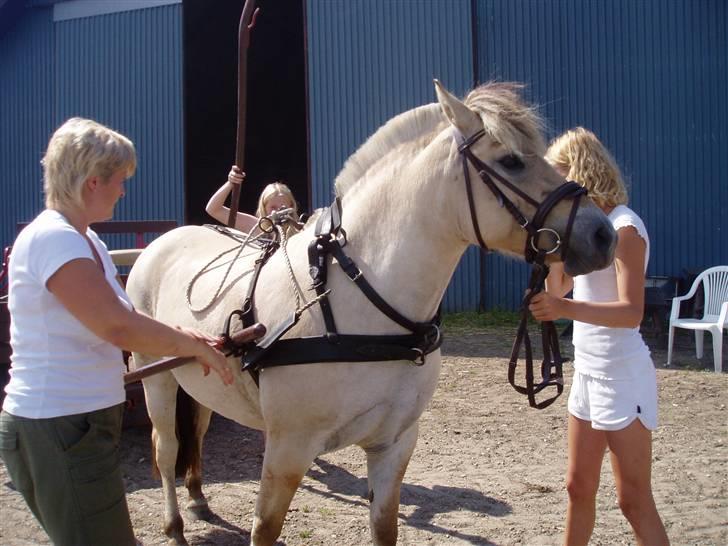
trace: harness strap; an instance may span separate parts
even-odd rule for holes
[[[412,321],[397,311],[386,302],[364,277],[361,271],[351,259],[343,251],[337,240],[330,244],[330,249],[340,266],[345,273],[357,286],[375,307],[393,321],[410,331],[414,333],[423,333],[428,332],[437,327],[433,321],[427,322],[416,322]]]
[[[278,241],[273,241],[266,246],[262,254],[256,259],[253,274],[245,298],[241,307],[240,317],[244,328],[256,323],[253,308],[254,293],[261,271],[263,267],[279,246]],[[229,335],[229,324],[228,324],[224,335]]]
[[[266,347],[256,346],[243,356],[244,370],[259,369],[276,366],[325,362],[409,361],[419,366],[424,364],[426,355],[440,347],[441,343],[440,336],[430,344],[428,338],[414,334],[394,335],[359,335],[339,334],[336,343],[331,343],[326,336],[305,337],[292,339],[280,339]]]
[[[543,289],[545,279],[550,268],[542,262],[546,255],[541,251],[537,257],[538,263],[534,263],[528,290],[523,300],[520,312],[521,316],[516,337],[514,341],[509,362],[508,375],[509,384],[518,392],[527,395],[530,406],[539,409],[544,409],[553,403],[563,392],[563,361],[560,351],[558,337],[554,323],[550,321],[545,321],[541,323],[543,353],[544,357],[541,366],[541,381],[536,385],[534,380],[532,347],[527,325],[529,312],[528,306],[532,298]],[[515,383],[515,376],[520,350],[523,344],[525,351],[525,371],[526,387],[520,386]],[[549,386],[556,386],[556,393],[553,397],[537,402],[534,396]]]
[[[532,262],[535,260],[538,246],[539,229],[543,226],[548,215],[555,206],[561,201],[569,198],[573,199],[572,207],[567,222],[566,232],[563,241],[561,241],[561,257],[563,262],[576,214],[581,197],[587,193],[586,189],[577,183],[572,181],[567,181],[552,192],[548,194],[544,201],[539,205],[530,224],[536,232],[532,236],[532,241],[526,245],[525,253],[527,261]]]
[[[331,239],[336,237],[341,229],[341,205],[339,197],[336,197],[334,203],[323,211],[317,222],[314,233],[315,237],[308,247],[309,267],[309,273],[313,281],[312,285],[314,290],[319,298],[319,302],[326,329],[326,336],[330,341],[335,342],[337,334],[336,324],[328,297],[325,293],[327,281],[329,246]]]
[[[566,230],[562,244],[561,258],[564,263],[570,247],[569,243],[575,218],[581,197],[587,193],[586,187],[581,189],[585,190],[581,193],[576,193],[574,196],[574,204],[570,212],[569,218],[567,222]]]
[[[472,225],[480,246],[485,250],[489,250],[488,246],[483,240],[477,217],[477,212],[475,209],[475,204],[468,166],[468,163],[465,154],[463,154],[463,162],[462,160],[465,181],[466,183],[466,190]],[[497,188],[491,188],[498,198],[499,203],[503,204],[502,195]]]

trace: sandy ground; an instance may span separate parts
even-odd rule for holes
[[[543,412],[528,408],[526,400],[507,384],[506,367],[513,329],[494,328],[484,332],[461,332],[447,336],[443,349],[444,365],[439,388],[421,420],[419,442],[405,477],[401,496],[398,544],[548,545],[560,543],[565,511],[564,473],[566,466],[566,395]],[[713,374],[710,341],[706,339],[706,356],[701,362],[695,358],[690,337],[680,336],[673,368],[664,369],[666,339],[648,338],[658,370],[660,401],[660,427],[654,435],[653,492],[673,545],[728,545],[728,374]],[[349,448],[315,459],[291,505],[279,545],[358,545],[370,543],[365,458],[358,448]],[[205,490],[215,515],[211,522],[192,522],[186,516],[186,535],[191,545],[244,545],[250,542],[250,527],[260,471],[263,444],[261,434],[215,416],[205,443]],[[150,476],[148,427],[125,429],[122,454],[131,514],[138,537],[147,545],[166,544],[161,528],[163,507],[160,484]],[[4,466],[0,464],[0,544],[9,546],[49,544],[46,537],[10,484]],[[595,545],[635,544],[631,532],[617,507],[611,470],[605,461],[598,501],[597,526],[591,543]],[[571,368],[567,365],[567,388],[571,381]],[[564,341],[565,353],[570,354],[570,344]],[[181,502],[187,495],[179,486]]]

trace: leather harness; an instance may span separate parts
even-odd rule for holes
[[[242,357],[243,369],[250,373],[257,384],[260,370],[267,367],[324,362],[408,361],[419,366],[424,364],[426,355],[440,347],[442,341],[439,312],[429,322],[416,322],[407,318],[388,304],[366,279],[353,260],[345,253],[346,235],[341,225],[341,202],[337,197],[333,204],[322,212],[317,221],[314,238],[308,247],[309,271],[323,317],[326,332],[322,335],[297,338],[279,339],[298,322],[302,310],[298,310],[271,331],[260,343],[239,349],[236,353]],[[410,334],[374,335],[342,334],[338,332],[326,289],[329,265],[333,263],[333,257],[348,277],[377,309],[396,323],[408,330]],[[223,337],[229,337],[231,318],[238,317],[245,328],[256,323],[254,311],[254,292],[262,267],[279,246],[278,240],[266,244],[261,254],[256,261],[252,278],[241,309],[233,311],[226,321]]]
[[[323,317],[326,332],[322,335],[297,338],[281,339],[298,321],[303,309],[299,309],[266,335],[260,342],[229,349],[242,359],[243,367],[258,385],[260,370],[267,367],[324,362],[408,361],[416,365],[424,365],[426,355],[438,349],[442,343],[439,312],[428,322],[415,322],[404,316],[388,304],[369,283],[355,263],[343,250],[347,243],[345,230],[341,226],[341,204],[338,196],[330,207],[326,208],[318,218],[314,238],[308,248],[309,272]],[[532,347],[527,325],[529,304],[532,297],[543,289],[549,269],[545,262],[546,255],[559,250],[564,261],[580,198],[587,193],[585,188],[574,182],[568,181],[548,195],[542,203],[537,202],[474,155],[470,147],[486,134],[483,129],[466,139],[460,136],[458,150],[461,154],[471,221],[480,246],[488,251],[479,227],[468,163],[475,167],[482,181],[528,234],[524,256],[533,267],[527,291],[522,301],[519,326],[509,361],[508,380],[515,390],[527,396],[531,406],[541,410],[553,403],[563,391],[563,363],[554,322],[541,322],[544,359],[541,364],[541,379],[537,384],[534,379]],[[328,297],[327,283],[328,269],[334,258],[347,276],[379,311],[411,333],[395,335],[359,335],[338,333]],[[225,322],[223,338],[229,339],[232,318],[237,317],[245,328],[255,324],[254,293],[261,270],[270,257],[280,247],[279,236],[263,243],[262,251],[255,263],[253,275],[241,308],[232,312]],[[547,216],[556,205],[564,199],[574,199],[563,240],[553,229],[543,227]],[[497,185],[493,178],[537,209],[530,222]],[[515,376],[521,345],[525,347],[526,367],[525,371],[526,387],[516,384]],[[547,250],[539,248],[539,236],[547,231],[555,237],[554,247]],[[551,385],[557,388],[553,397],[537,402],[534,396]]]

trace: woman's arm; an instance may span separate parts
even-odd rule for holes
[[[211,197],[206,206],[206,212],[219,222],[226,225],[229,217],[230,209],[224,205],[226,199],[236,185],[240,185],[244,179],[245,175],[237,166],[233,166],[228,176],[227,182],[220,187]],[[257,224],[258,219],[254,216],[240,212],[239,211],[236,216],[235,228],[240,231],[247,232],[254,228]]]
[[[541,321],[565,318],[607,327],[628,328],[638,327],[642,321],[644,309],[644,263],[646,243],[632,226],[619,229],[615,260],[618,294],[617,302],[601,302],[577,301],[556,297],[551,294],[542,292],[534,296],[529,308],[535,318]]]
[[[157,356],[185,356],[196,357],[208,373],[210,367],[219,374],[225,384],[232,384],[233,377],[224,355],[209,344],[216,339],[192,331],[173,328],[135,311],[131,311],[123,305],[95,262],[89,259],[79,258],[70,261],[59,268],[46,283],[48,289],[72,315],[100,338],[122,349]]]
[[[561,262],[555,262],[549,266],[549,273],[546,279],[546,291],[551,294],[557,297],[563,297],[573,289],[573,278],[565,273],[563,263]]]

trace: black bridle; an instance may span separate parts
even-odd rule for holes
[[[531,406],[541,410],[553,403],[563,391],[563,360],[561,356],[556,329],[552,321],[541,322],[543,351],[544,358],[541,367],[541,381],[535,385],[531,344],[527,326],[528,318],[528,307],[533,296],[542,290],[549,270],[545,262],[546,256],[560,250],[562,262],[566,259],[573,225],[581,197],[588,191],[575,182],[568,181],[552,192],[540,204],[473,154],[471,146],[486,134],[483,129],[458,143],[458,149],[463,159],[463,169],[472,224],[479,244],[483,249],[488,250],[479,227],[468,163],[476,169],[482,181],[518,223],[528,233],[524,252],[525,260],[533,266],[529,284],[520,309],[520,320],[509,363],[508,378],[510,383],[518,392],[527,395]],[[555,206],[565,199],[572,199],[573,202],[563,238],[555,230],[543,227],[546,219]],[[535,208],[535,212],[530,222],[496,183],[494,179]],[[515,384],[515,375],[521,344],[525,345],[526,373],[526,387]],[[552,249],[540,249],[539,238],[543,232],[551,233],[555,240]],[[534,396],[550,385],[558,389],[554,396],[537,403]]]

